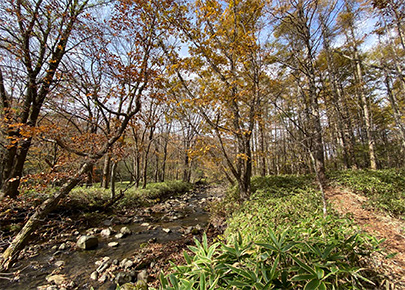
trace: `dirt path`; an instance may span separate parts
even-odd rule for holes
[[[330,188],[326,193],[327,199],[341,215],[349,214],[362,229],[380,239],[386,239],[382,245],[385,249],[384,252],[377,255],[374,260],[374,267],[380,272],[382,271],[386,276],[390,278],[390,287],[386,289],[405,289],[405,221],[391,217],[386,213],[380,212],[376,210],[370,210],[365,207],[367,201],[367,197],[362,196],[341,188]],[[385,256],[393,253],[397,253],[393,258],[387,259]]]

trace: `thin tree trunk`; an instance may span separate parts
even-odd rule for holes
[[[168,150],[168,136],[166,136],[164,145],[163,150],[162,170],[161,172],[160,181],[163,182],[165,181],[166,170],[166,166]]]
[[[115,190],[116,188],[116,175],[117,163],[115,160],[113,163],[112,161],[111,172],[111,179],[110,177],[111,183],[111,199],[115,199],[114,198],[116,194]]]
[[[398,108],[398,102],[391,88],[391,85],[389,76],[386,68],[384,65],[384,81],[389,99],[393,110],[393,114],[396,125],[399,129],[401,137],[402,152],[404,153],[405,151],[405,127],[402,120],[402,116]]]
[[[361,106],[364,120],[368,150],[368,157],[370,164],[370,168],[374,170],[377,169],[377,161],[375,149],[375,144],[374,137],[372,134],[372,128],[370,107],[369,100],[366,95],[364,89],[365,84],[363,76],[362,68],[362,64],[361,62],[354,30],[353,24],[349,26],[349,32],[345,34],[347,38],[351,44],[352,52],[352,60],[354,67],[354,74],[357,84],[357,93],[360,99]],[[348,3],[346,3],[348,12],[351,12]]]

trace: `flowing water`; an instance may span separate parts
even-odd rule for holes
[[[133,234],[120,239],[115,239],[114,234],[107,238],[97,234],[99,241],[97,249],[84,251],[71,247],[64,250],[50,249],[43,249],[37,256],[19,261],[15,268],[19,269],[19,279],[13,282],[0,278],[0,289],[37,289],[38,286],[50,284],[46,281],[46,277],[52,274],[63,275],[67,282],[75,280],[75,288],[86,289],[90,287],[85,281],[90,281],[89,276],[98,266],[94,263],[105,257],[119,261],[132,256],[136,250],[150,241],[161,243],[181,239],[185,229],[198,226],[204,227],[207,223],[209,217],[204,208],[208,199],[207,193],[205,191],[190,193],[178,198],[172,198],[161,204],[146,210],[138,216],[133,217],[130,223],[111,226],[112,229],[118,232],[122,226],[127,226]],[[108,242],[118,241],[118,247],[109,247]],[[64,267],[55,266],[55,261],[64,261]],[[70,241],[76,241],[79,236],[71,236]],[[99,229],[109,228],[103,225]]]

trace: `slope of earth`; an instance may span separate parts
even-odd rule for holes
[[[390,278],[387,282],[387,289],[405,289],[405,221],[400,219],[389,216],[387,213],[370,208],[367,204],[367,197],[353,193],[350,190],[338,187],[332,187],[327,190],[326,195],[327,199],[342,216],[350,216],[364,230],[380,239],[385,239],[381,246],[385,249],[376,255],[373,266],[385,275]]]

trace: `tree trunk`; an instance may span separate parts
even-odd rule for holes
[[[165,181],[166,169],[166,165],[168,150],[168,137],[167,135],[164,142],[163,152],[162,169],[161,171],[160,182],[164,182]]]
[[[93,181],[94,171],[93,173],[94,169],[94,166],[92,166],[89,170],[87,174],[86,187],[90,187],[93,185]]]
[[[111,183],[111,199],[115,199],[114,198],[116,194],[115,193],[116,175],[117,163],[115,160],[113,163],[112,161],[111,174],[111,179],[110,177]]]
[[[363,112],[366,129],[366,135],[368,146],[369,154],[370,168],[376,171],[377,167],[377,161],[375,150],[375,145],[374,138],[372,135],[372,131],[371,116],[369,104],[368,99],[364,93],[363,82],[364,84],[361,68],[361,64],[357,50],[355,47],[353,57],[354,55],[355,63],[356,73],[358,81],[360,98],[361,98],[361,104]]]
[[[259,125],[260,137],[261,164],[261,168],[260,173],[262,177],[266,176],[267,172],[266,155],[266,151],[265,132],[264,123],[263,125],[260,121]]]
[[[5,182],[4,183],[2,189],[3,196],[0,196],[0,198],[5,198],[3,197],[8,196],[12,198],[16,198],[19,194],[18,189],[23,173],[23,169],[32,140],[32,138],[27,138],[27,140],[21,141],[23,142],[19,145],[12,146],[15,147],[7,151],[5,164],[6,165],[3,178]]]
[[[109,187],[110,177],[111,161],[111,157],[108,153],[105,157],[104,162],[102,177],[101,187],[105,189],[108,189]]]
[[[351,46],[352,52],[352,61],[354,72],[354,76],[357,83],[357,93],[359,97],[361,105],[364,121],[366,134],[366,138],[368,147],[368,157],[370,164],[370,168],[374,170],[377,169],[377,160],[375,150],[375,144],[374,137],[372,134],[372,128],[370,107],[369,100],[366,95],[364,89],[365,84],[363,76],[361,59],[358,50],[358,41],[356,40],[354,28],[354,23],[351,23],[348,28],[348,32],[346,32],[346,37],[349,42]],[[352,13],[350,6],[346,2],[346,7],[348,12]]]
[[[402,153],[404,153],[405,151],[405,128],[404,124],[402,120],[403,119],[401,114],[398,108],[398,103],[397,99],[392,90],[391,87],[390,79],[386,68],[384,64],[384,80],[387,92],[391,105],[396,126],[399,128],[400,133],[401,137]]]

